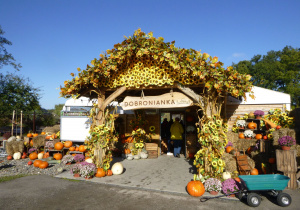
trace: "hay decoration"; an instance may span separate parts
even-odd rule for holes
[[[43,129],[43,133],[44,132],[49,135],[54,134],[55,134],[60,131],[60,125],[55,125],[51,127],[46,127]]]
[[[17,152],[23,153],[24,149],[24,141],[10,141],[12,142],[7,142],[6,145],[6,152],[8,155],[12,155]]]
[[[39,148],[45,145],[45,141],[46,135],[39,135],[37,136],[32,138],[33,143],[33,147],[38,148]]]

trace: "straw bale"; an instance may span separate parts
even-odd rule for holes
[[[46,135],[39,135],[37,136],[32,138],[33,143],[33,147],[40,148],[40,147],[45,145],[45,139]]]
[[[239,140],[238,133],[235,133],[231,131],[228,131],[227,133],[227,137],[228,141],[230,141],[233,145],[233,146],[235,149],[237,145]]]
[[[238,171],[237,162],[235,156],[231,154],[227,153],[225,153],[222,158],[222,159],[225,163],[225,170],[228,172],[233,173],[234,171]],[[253,159],[251,159],[248,155],[247,158],[249,164],[251,168],[254,168],[255,167],[255,163]]]
[[[6,152],[8,155],[12,155],[17,152],[23,153],[24,149],[24,141],[14,141],[10,142],[7,142],[6,145]]]
[[[290,136],[294,138],[295,140],[296,138],[296,134],[295,129],[286,128],[282,128],[273,132],[272,133],[274,141],[273,140],[273,145],[278,145],[278,139],[284,136]]]
[[[50,135],[58,132],[59,130],[60,132],[60,125],[55,125],[52,127],[45,127],[43,130],[43,132],[48,133]]]

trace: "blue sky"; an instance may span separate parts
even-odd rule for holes
[[[300,48],[300,0],[246,0],[242,1],[230,0],[216,0],[212,1],[194,0],[107,0],[0,0],[0,24],[5,32],[4,37],[12,42],[13,46],[6,46],[7,49],[23,67],[17,74],[27,77],[31,80],[34,87],[38,87],[42,90],[40,103],[43,108],[52,109],[55,104],[65,103],[66,99],[59,97],[59,88],[65,80],[71,79],[70,72],[77,72],[77,67],[84,68],[95,58],[99,58],[100,53],[112,48],[114,44],[122,42],[125,36],[131,36],[136,29],[140,28],[147,33],[152,31],[155,37],[164,37],[166,41],[176,41],[176,46],[182,48],[193,48],[217,57],[223,62],[225,67],[243,60],[248,60],[258,54],[264,55],[271,50],[281,50],[287,45]],[[1,72],[15,72],[10,66],[2,67]]]

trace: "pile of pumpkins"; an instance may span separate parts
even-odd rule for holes
[[[122,157],[128,160],[131,160],[136,159],[134,160],[142,159],[146,159],[148,158],[148,154],[147,150],[143,148],[141,151],[136,154],[132,154],[131,150],[127,148],[124,150],[124,154],[123,152]]]

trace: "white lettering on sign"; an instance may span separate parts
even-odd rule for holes
[[[152,109],[165,108],[172,108],[187,107],[191,105],[192,104],[192,100],[190,100],[187,96],[182,93],[178,92],[175,92],[171,93],[167,93],[162,95],[156,96],[133,97],[129,96],[125,97],[124,101],[121,104],[123,110],[140,109],[149,109],[154,108]]]

